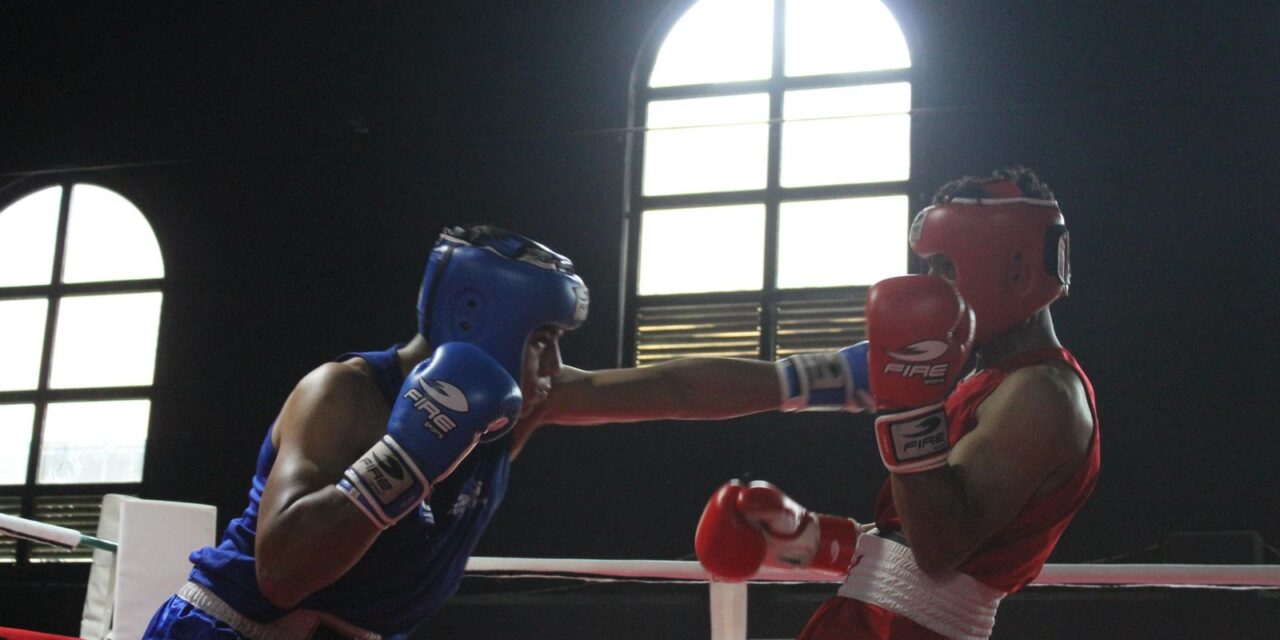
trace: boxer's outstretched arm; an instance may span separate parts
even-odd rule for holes
[[[893,473],[893,499],[917,562],[926,573],[958,567],[994,533],[1013,520],[1030,499],[1062,487],[1084,462],[1093,433],[1093,421],[1085,390],[1073,371],[1050,363],[1021,369],[1010,375],[978,409],[978,426],[951,450],[945,466],[917,473]]]
[[[527,417],[539,422],[567,425],[585,425],[667,419],[684,420],[707,420],[731,418],[780,408],[781,394],[775,363],[752,359],[699,357],[679,359],[644,367],[590,371],[566,367],[553,379],[551,392],[537,415]]]
[[[278,453],[260,501],[256,542],[257,578],[264,595],[275,605],[286,609],[345,574],[364,554],[380,532],[335,486],[349,465],[384,435],[389,411],[377,387],[355,361],[325,364],[306,376],[290,394],[272,430]]]

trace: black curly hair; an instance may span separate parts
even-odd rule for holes
[[[990,176],[984,177],[967,176],[951,181],[940,187],[933,197],[932,203],[936,205],[948,202],[955,198],[987,198],[993,195],[986,189],[986,184],[994,180],[1007,180],[1015,183],[1025,197],[1049,200],[1055,200],[1053,192],[1031,169],[1021,165],[1011,165],[995,169]]]

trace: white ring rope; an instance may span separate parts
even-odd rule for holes
[[[73,549],[80,546],[85,546],[100,549],[114,553],[119,549],[116,543],[85,534],[72,529],[0,513],[0,535],[29,540],[66,549]]]
[[[467,574],[498,578],[564,578],[587,582],[652,581],[657,579],[709,583],[711,640],[746,640],[748,636],[748,592],[746,583],[717,582],[695,561],[565,559],[490,557],[472,557],[467,564]],[[1221,589],[1280,589],[1280,565],[1194,565],[1182,564],[1160,565],[1125,564],[1107,565],[1073,564],[1051,564],[1044,567],[1032,586],[1080,586],[1185,587]],[[750,581],[754,583],[838,583],[844,576],[811,570],[787,570],[767,568]]]
[[[1032,584],[1036,586],[1064,586],[1097,585],[1280,588],[1280,565],[1116,564],[1103,565],[1085,564],[1047,564]],[[709,582],[716,582],[696,561],[517,558],[513,557],[472,557],[467,564],[467,572],[473,574],[497,574],[492,577],[568,577],[586,580],[600,577],[618,579],[658,579]],[[765,568],[750,582],[813,583],[839,583],[845,576],[820,571]]]
[[[503,579],[516,578],[561,578],[587,582],[650,581],[676,581],[708,583],[710,592],[711,640],[746,640],[748,621],[748,592],[746,584],[716,581],[695,561],[564,559],[498,557],[471,557],[465,567],[469,574]],[[1129,586],[1234,589],[1280,589],[1280,565],[1234,565],[1052,564],[1045,566],[1033,585],[1050,586]],[[8,535],[67,548],[84,545],[115,552],[115,543],[82,534],[74,530],[6,515],[0,518],[0,535]],[[757,583],[838,583],[844,578],[840,575],[810,570],[786,570],[766,568],[751,581]]]
[[[1048,564],[1031,584],[1058,586],[1084,585],[1175,586],[1280,588],[1280,565],[1117,564]],[[652,579],[718,582],[695,561],[568,559],[497,557],[471,557],[465,569],[473,574],[505,574],[497,577],[570,577],[587,580],[590,576],[617,579]],[[70,529],[0,513],[0,534],[23,538],[65,548],[89,546],[114,552],[117,544]],[[789,570],[765,568],[751,582],[814,583],[835,583],[844,580],[842,575],[811,570]]]

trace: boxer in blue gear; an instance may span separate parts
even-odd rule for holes
[[[193,552],[190,579],[155,615],[144,638],[205,638],[300,639],[333,631],[355,639],[406,636],[458,588],[467,560],[505,495],[510,462],[519,448],[507,435],[520,419],[536,409],[561,365],[557,343],[563,332],[577,328],[586,319],[588,291],[568,259],[535,242],[494,227],[447,228],[432,250],[419,297],[419,333],[408,343],[380,351],[345,354],[305,375],[289,396],[261,445],[246,510],[230,523],[218,545]]]

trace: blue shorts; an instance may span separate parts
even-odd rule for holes
[[[188,602],[174,595],[156,612],[143,635],[143,640],[247,640],[247,638],[232,628],[226,623],[212,616]]]

